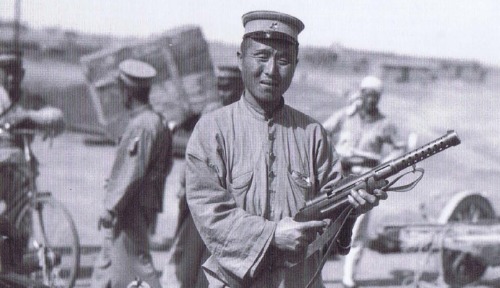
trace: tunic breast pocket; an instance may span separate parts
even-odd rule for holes
[[[244,207],[245,205],[245,198],[248,191],[251,185],[253,177],[253,171],[249,171],[249,172],[244,173],[233,178],[231,183],[228,183],[228,191],[232,194],[236,201],[239,207]]]
[[[300,207],[305,204],[305,200],[309,197],[312,190],[312,185],[310,177],[304,173],[292,169],[287,172],[291,188],[296,204]]]

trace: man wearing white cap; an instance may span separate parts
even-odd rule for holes
[[[149,250],[148,241],[148,230],[155,220],[158,213],[162,211],[163,193],[165,178],[171,166],[171,136],[160,115],[153,111],[149,103],[149,94],[152,82],[156,74],[156,70],[149,64],[135,60],[126,60],[119,64],[120,75],[118,80],[123,96],[123,104],[129,111],[131,118],[121,138],[111,173],[106,186],[106,194],[104,200],[104,209],[100,217],[98,226],[111,231],[110,247],[104,245],[94,266],[94,271],[92,279],[92,287],[125,287],[136,278],[140,278],[152,287],[161,287]]]
[[[272,11],[254,11],[243,15],[244,34],[240,49],[237,54],[245,89],[240,100],[206,115],[199,120],[188,143],[186,154],[186,192],[187,200],[195,225],[212,256],[202,265],[210,287],[305,287],[310,280],[313,287],[323,287],[321,276],[313,280],[314,273],[318,270],[320,258],[319,252],[306,259],[304,253],[307,246],[326,225],[325,221],[296,222],[292,218],[306,202],[321,193],[327,192],[341,176],[340,165],[333,148],[329,143],[326,132],[318,122],[285,104],[284,94],[290,86],[298,60],[298,34],[304,29],[304,24],[294,16]],[[376,189],[372,195],[361,189],[350,193],[349,201],[355,208],[356,214],[362,214],[378,205],[379,200],[387,197],[386,192]],[[337,243],[344,253],[348,252],[352,225],[352,221],[342,231]]]
[[[323,125],[330,134],[333,140],[336,136],[335,147],[340,157],[344,174],[359,174],[404,152],[407,143],[400,142],[396,127],[378,110],[378,105],[383,89],[381,80],[373,76],[367,76],[361,81],[360,90],[351,97],[349,106],[331,116]],[[357,217],[353,230],[351,249],[345,260],[343,283],[345,287],[356,287],[354,279],[356,272],[356,268],[361,258],[367,237],[369,213]],[[391,152],[383,158],[383,151],[384,145],[390,146]]]

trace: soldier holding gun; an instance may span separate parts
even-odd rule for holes
[[[187,169],[186,193],[189,208],[201,237],[211,253],[211,257],[203,264],[210,287],[304,287],[312,278],[319,265],[319,252],[291,268],[286,259],[300,258],[306,247],[326,225],[325,221],[296,222],[291,217],[310,199],[326,191],[334,183],[342,177],[340,163],[323,127],[310,117],[286,105],[283,95],[290,86],[298,60],[298,35],[304,28],[302,21],[290,15],[268,11],[253,11],[242,16],[245,32],[240,50],[237,54],[245,88],[242,98],[237,102],[208,114],[198,122],[188,144],[186,155]],[[378,205],[380,199],[386,199],[387,193],[377,189],[371,195],[364,189],[352,190],[348,198],[359,216]],[[339,244],[346,253],[349,249],[352,222],[343,229]],[[313,287],[323,287],[322,280],[317,278]]]

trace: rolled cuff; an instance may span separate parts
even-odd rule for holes
[[[260,265],[270,246],[277,224],[271,221],[265,221],[261,233],[252,234],[244,243],[233,243],[233,240],[240,237],[231,237],[231,234],[238,233],[239,229],[232,229],[232,232],[228,236],[222,248],[216,256],[218,262],[224,269],[229,271],[242,281],[246,277],[253,278],[258,273]],[[231,254],[235,251],[231,249],[227,250],[223,248],[231,247],[236,245],[242,247],[247,247],[247,249],[241,249],[239,255],[235,255],[242,261],[232,261],[236,258]]]

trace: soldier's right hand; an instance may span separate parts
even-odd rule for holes
[[[314,240],[318,232],[322,230],[328,223],[324,221],[295,222],[292,218],[288,217],[279,221],[276,228],[272,242],[272,245],[281,250],[291,251],[295,252],[303,250],[308,244]]]

